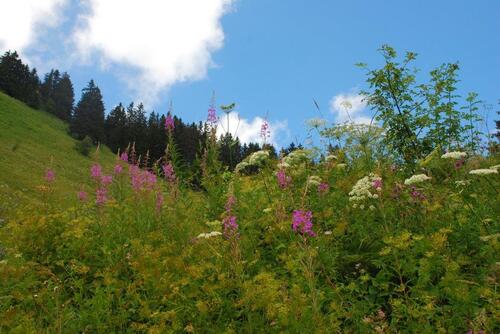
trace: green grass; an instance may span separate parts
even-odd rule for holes
[[[39,199],[41,195],[35,188],[45,183],[44,175],[48,168],[52,168],[56,174],[56,184],[54,196],[63,202],[73,200],[79,188],[89,182],[88,171],[93,162],[97,161],[105,167],[110,167],[115,158],[108,148],[102,146],[98,153],[92,152],[89,157],[83,156],[74,149],[76,140],[68,135],[68,124],[43,111],[32,109],[23,103],[0,92],[0,194],[18,194],[22,198],[31,201]]]

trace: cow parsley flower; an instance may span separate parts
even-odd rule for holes
[[[311,128],[320,128],[325,126],[327,122],[325,119],[317,118],[313,118],[306,121],[307,125]]]
[[[467,157],[467,152],[453,151],[452,152],[448,152],[442,155],[441,158],[444,159],[450,159],[459,160],[464,158]]]
[[[359,204],[368,199],[376,199],[379,197],[378,194],[372,194],[371,190],[374,188],[374,185],[381,185],[381,178],[375,174],[371,173],[370,175],[364,177],[356,182],[352,189],[349,193],[349,201],[355,204]],[[362,203],[359,207],[363,209],[364,205]],[[353,205],[353,207],[357,207],[357,205]],[[374,189],[378,190],[377,188]]]
[[[307,182],[309,186],[316,186],[316,187],[320,185],[321,183],[321,178],[319,176],[311,175],[313,176],[309,176]]]
[[[493,169],[489,168],[491,169],[478,169],[469,171],[469,174],[474,175],[483,175],[498,174],[498,170],[497,169]]]
[[[208,239],[214,237],[223,235],[222,234],[222,233],[218,231],[211,231],[213,232],[206,233],[202,233],[197,236],[198,239]]]
[[[249,164],[255,166],[259,166],[263,164],[265,160],[269,157],[269,152],[264,150],[260,150],[262,151],[258,151],[251,154],[248,161]]]
[[[500,168],[500,164],[496,165],[489,167],[489,169],[496,170],[498,171]]]
[[[302,164],[308,161],[308,154],[305,150],[299,149],[293,151],[283,158],[282,161],[279,166],[281,168],[285,168],[294,167]]]
[[[404,184],[407,185],[411,185],[423,182],[431,179],[432,178],[424,174],[416,174],[418,175],[414,175],[404,181]]]

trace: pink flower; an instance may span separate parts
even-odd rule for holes
[[[112,176],[110,175],[103,175],[101,178],[101,183],[105,186],[106,186],[112,183]]]
[[[236,221],[236,217],[233,215],[231,215],[224,218],[223,221],[224,230],[224,234],[227,238],[234,237],[238,235],[238,227],[239,227]]]
[[[266,142],[270,137],[270,132],[269,125],[267,121],[268,120],[263,120],[262,124],[261,125],[260,135],[263,141]]]
[[[48,169],[46,172],[46,179],[48,183],[52,183],[55,179],[55,173],[52,169]]]
[[[100,188],[96,190],[96,204],[99,205],[103,205],[106,203],[107,199],[107,189],[103,188]]]
[[[168,163],[162,166],[162,167],[166,180],[170,182],[174,182],[176,179],[174,168],[170,162],[168,162]]]
[[[170,132],[171,131],[173,131],[175,127],[173,118],[172,117],[170,113],[168,113],[165,122],[165,129]]]
[[[218,119],[216,115],[216,109],[214,107],[210,107],[208,110],[208,113],[207,122],[212,124],[213,126],[216,122],[217,124]]]
[[[383,184],[382,179],[378,178],[374,180],[372,184],[372,187],[376,189],[377,191],[381,191],[382,190],[382,186]]]
[[[280,169],[276,174],[279,187],[282,189],[284,189],[288,187],[291,182],[291,177],[286,175],[286,173],[284,169]]]
[[[225,208],[227,213],[231,212],[231,211],[233,207],[236,203],[236,199],[234,195],[230,195],[227,200],[226,205],[225,203]]]
[[[318,191],[320,194],[324,194],[328,192],[329,190],[329,184],[325,182],[323,182],[318,185]]]
[[[79,191],[77,195],[79,200],[82,202],[85,202],[86,201],[88,196],[86,192],[82,190],[80,191]]]
[[[462,159],[458,160],[454,163],[455,170],[456,168],[456,170],[460,169],[464,164],[466,162]]]
[[[117,174],[121,174],[123,170],[123,168],[120,164],[116,164],[114,168],[114,173]]]
[[[128,154],[126,152],[122,152],[124,153],[121,153],[120,157],[120,161],[121,160],[125,162],[128,162]]]
[[[308,235],[312,237],[316,236],[316,233],[312,229],[313,226],[312,221],[312,211],[296,210],[293,212],[292,227],[293,231],[301,233],[303,235]]]
[[[99,179],[101,177],[102,171],[101,166],[98,164],[94,164],[91,168],[91,174],[92,178],[97,179]]]

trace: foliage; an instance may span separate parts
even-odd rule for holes
[[[417,83],[417,76],[418,70],[410,68],[417,55],[412,52],[407,52],[404,58],[398,62],[396,50],[385,44],[380,50],[385,62],[384,66],[378,69],[368,69],[365,64],[358,64],[367,70],[369,90],[364,92],[368,103],[376,113],[376,119],[382,122],[385,132],[385,142],[398,157],[407,163],[412,163],[430,153],[438,143],[445,149],[464,148],[473,151],[477,150],[478,140],[474,125],[479,118],[477,111],[477,94],[469,94],[466,100],[467,105],[464,109],[458,108],[459,100],[456,85],[458,81],[457,74],[460,66],[456,63],[449,63],[441,65],[430,72],[430,77],[427,83]]]
[[[92,148],[94,147],[93,143],[91,138],[87,136],[80,141],[77,141],[75,144],[75,148],[77,151],[78,152],[84,156],[88,157]]]

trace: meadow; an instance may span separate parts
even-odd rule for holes
[[[499,156],[436,149],[412,166],[376,154],[374,140],[327,152],[316,149],[299,149],[275,160],[265,149],[249,156],[232,171],[222,167],[217,158],[217,142],[213,131],[205,153],[200,159],[201,190],[197,190],[175,175],[175,144],[170,137],[164,162],[145,169],[130,150],[114,156],[102,148],[87,159],[74,151],[72,139],[64,133],[64,124],[54,119],[36,127],[37,119],[48,115],[34,113],[22,121],[0,117],[12,133],[1,132],[11,143],[2,146],[2,207],[0,230],[0,332],[10,333],[430,333],[498,333],[498,296]],[[61,147],[32,138],[43,127],[52,127],[54,137],[46,138]],[[23,104],[2,96],[2,109],[25,108]],[[14,149],[16,136],[26,137],[24,142]],[[12,168],[12,160],[19,161],[19,168]]]

